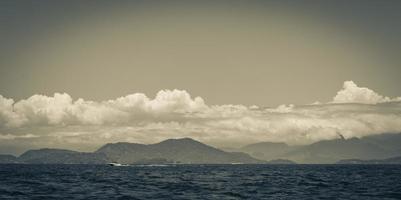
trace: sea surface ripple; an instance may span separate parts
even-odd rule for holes
[[[16,164],[1,164],[0,169],[0,199],[38,199],[42,200],[49,199],[401,199],[401,165],[187,165],[165,166],[144,166],[114,167],[103,165],[38,165]]]

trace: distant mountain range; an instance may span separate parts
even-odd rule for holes
[[[58,149],[49,149],[29,150],[18,157],[7,155],[0,155],[0,163],[24,163],[47,164],[105,164],[111,162],[115,162],[123,164],[153,164],[170,163],[193,164],[223,164],[240,163],[253,164],[266,162],[254,158],[245,153],[237,152],[226,152],[199,142],[189,138],[181,139],[169,139],[156,144],[144,145],[146,144],[122,143],[107,144],[103,146],[96,151],[91,153],[87,153]]]
[[[17,157],[16,157],[12,155],[1,155],[0,153],[0,163],[17,163]]]
[[[95,152],[93,153],[86,153],[68,150],[58,149],[41,149],[37,150],[30,150],[24,153],[16,159],[19,162],[24,163],[47,164],[100,164],[107,163],[109,160],[105,154]]]
[[[377,160],[379,159],[369,160],[351,159],[341,160],[336,163],[339,164],[395,164],[400,165],[401,163],[401,156],[397,156],[399,157],[394,157],[385,159]]]
[[[156,144],[118,143],[112,143],[106,144],[94,152],[87,153],[60,149],[47,149],[29,150],[18,157],[10,155],[0,155],[0,163],[26,163],[49,164],[102,164],[113,162],[124,164],[162,164],[169,163],[192,164],[229,164],[233,163],[256,164],[262,163],[273,164],[293,164],[297,163],[314,164],[322,164],[341,163],[339,164],[356,163],[372,164],[379,163],[394,163],[401,154],[401,133],[397,134],[384,134],[359,138],[326,140],[303,146],[290,146],[284,143],[280,143],[264,142],[252,144],[236,149],[232,149],[228,152],[207,145],[189,138],[175,139],[169,139]]]
[[[297,149],[297,147],[291,146],[288,145],[284,143],[264,142],[259,142],[261,143],[256,143],[244,146],[244,147],[237,149],[230,149],[230,151],[237,151],[246,153],[252,156],[253,157],[263,160],[273,160],[283,158],[283,155],[293,150]]]
[[[246,153],[258,159],[264,160],[281,159],[285,159],[294,161],[298,163],[313,164],[326,164],[335,163],[340,160],[349,159],[360,159],[364,160],[375,159],[383,159],[397,156],[401,156],[401,133],[396,134],[385,134],[363,137],[361,138],[339,139],[320,141],[312,144],[300,146],[290,146],[284,143],[280,143],[264,142],[252,144],[246,146],[238,149],[232,149],[229,151],[238,151]]]
[[[211,164],[238,163],[261,163],[262,161],[254,158],[245,153],[235,152],[226,152],[221,150],[204,144],[189,138],[185,138],[181,139],[169,139],[156,144],[152,144],[148,145],[131,143],[124,143],[106,144],[94,153],[99,153],[104,154],[113,162],[129,164],[136,163],[146,163],[156,159],[163,159],[167,162],[174,163],[203,164],[213,163]]]
[[[282,158],[293,160],[300,163],[324,163],[322,164],[334,163],[340,160],[347,159],[382,159],[401,155],[400,145],[401,147],[401,134],[395,134],[390,136],[372,136],[361,138],[341,139],[322,141],[309,145],[297,148],[283,155]],[[382,137],[388,138],[386,140]],[[399,145],[393,145],[397,143]]]

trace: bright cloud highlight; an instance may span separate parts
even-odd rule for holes
[[[137,93],[111,100],[99,102],[80,99],[73,100],[71,96],[65,93],[57,93],[52,96],[34,95],[18,102],[0,95],[0,144],[35,144],[45,146],[56,146],[61,147],[89,145],[95,146],[109,142],[124,141],[150,143],[169,138],[182,137],[191,137],[209,143],[222,146],[241,145],[253,142],[265,141],[284,142],[291,144],[304,144],[327,139],[338,138],[340,134],[346,138],[393,132],[401,132],[401,97],[391,98],[382,96],[367,88],[357,86],[353,81],[345,81],[343,87],[334,98],[332,102],[307,105],[281,105],[276,108],[265,108],[256,106],[232,105],[207,105],[201,97],[191,97],[188,92],[181,90],[162,90],[152,99],[141,93]]]

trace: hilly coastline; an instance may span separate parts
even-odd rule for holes
[[[230,151],[238,151],[246,153],[258,159],[264,160],[283,159],[294,161],[294,162],[304,164],[333,164],[341,160],[352,159],[370,160],[375,159],[384,159],[399,156],[401,156],[401,133],[397,133],[393,134],[385,134],[362,137],[363,138],[355,138],[357,137],[346,139],[342,138],[330,140],[319,141],[308,145],[292,146],[283,143],[263,142],[247,145],[241,148],[235,149],[230,149]]]
[[[351,159],[341,160],[336,163],[337,164],[384,164],[389,165],[387,164],[401,165],[401,156],[397,156],[399,157],[394,157],[385,159],[381,159],[367,160],[355,159]]]
[[[112,162],[124,164],[230,164],[234,163],[249,164],[336,164],[376,164],[397,163],[401,154],[401,134],[384,134],[382,135],[370,136],[366,137],[345,139],[343,138],[331,140],[321,141],[307,145],[299,146],[291,146],[284,143],[262,142],[248,145],[241,148],[224,151],[189,138],[174,139],[170,139],[154,144],[143,144],[122,142],[105,144],[94,152],[82,152],[60,149],[51,149],[47,148],[27,151],[18,157],[11,155],[0,155],[0,163],[54,164],[104,164]]]
[[[146,144],[124,143],[110,143],[103,146],[94,152],[87,153],[60,149],[47,149],[29,150],[18,157],[10,155],[0,155],[0,163],[16,163],[39,164],[104,164],[114,162],[124,164],[163,164],[167,163],[186,164],[222,164],[241,163],[248,164],[267,163],[254,158],[245,153],[237,152],[226,152],[221,150],[204,144],[189,138],[182,139],[170,139],[154,144],[144,145]]]

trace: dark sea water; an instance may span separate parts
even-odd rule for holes
[[[154,166],[117,167],[98,165],[15,165],[0,165],[0,199],[136,199],[401,199],[401,165],[200,165]]]

